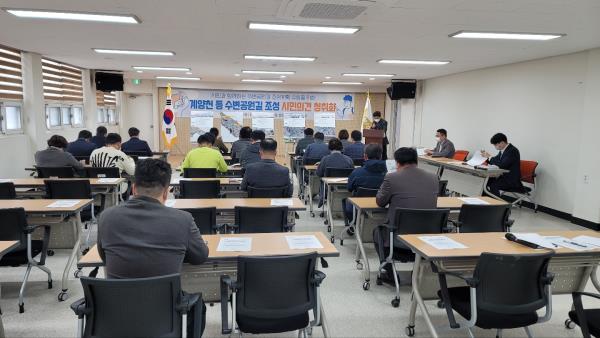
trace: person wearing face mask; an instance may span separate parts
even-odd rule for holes
[[[518,189],[522,188],[520,167],[520,153],[518,149],[507,141],[507,136],[501,133],[497,133],[491,138],[490,142],[499,152],[497,155],[492,157],[489,153],[483,150],[481,152],[481,156],[488,158],[489,165],[495,165],[502,169],[509,170],[509,172],[504,174],[497,178],[490,178],[487,185],[489,191],[496,196],[500,196],[500,191],[508,189]]]
[[[389,141],[386,134],[388,125],[387,120],[383,119],[380,111],[376,111],[374,112],[373,113],[373,122],[371,126],[371,129],[383,130],[384,134],[383,142],[382,146],[383,150],[382,157],[383,160],[387,160],[387,146],[389,143]]]
[[[447,131],[444,129],[438,129],[436,132],[436,139],[437,143],[435,149],[426,149],[425,152],[426,154],[434,157],[438,157],[453,158],[455,152],[455,148],[452,142],[447,139]]]

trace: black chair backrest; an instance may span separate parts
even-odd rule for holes
[[[206,208],[182,209],[183,210],[189,212],[192,216],[197,227],[202,235],[215,233],[216,217],[216,207],[208,207]]]
[[[439,180],[439,188],[438,197],[446,197],[447,195],[447,189],[448,181],[446,180]]]
[[[443,229],[447,224],[448,217],[449,213],[449,209],[414,209],[396,208],[394,224],[396,230],[396,234],[431,234],[442,233]]]
[[[321,158],[308,158],[304,159],[304,164],[307,165],[313,165],[319,162],[320,162]]]
[[[248,197],[251,198],[282,198],[287,197],[288,191],[288,186],[279,187],[261,188],[249,186],[247,187]]]
[[[281,318],[287,318],[304,314],[316,306],[316,290],[312,282],[317,257],[316,253],[288,256],[252,257],[239,256],[237,267],[238,271],[237,278],[237,283],[240,287],[236,299],[237,312],[241,315],[252,318],[275,320]]]
[[[215,168],[185,168],[184,171],[184,177],[187,178],[216,178],[217,174],[217,172]]]
[[[353,160],[353,164],[356,166],[361,166],[361,168],[364,164],[365,160],[362,158],[354,158]]]
[[[508,220],[510,214],[511,204],[501,205],[475,205],[463,204],[458,219],[459,223],[459,232],[463,233],[482,232],[506,232]]]
[[[75,177],[75,173],[73,167],[69,166],[61,167],[42,167],[36,166],[38,178],[71,178]]]
[[[14,184],[11,182],[3,182],[5,183],[0,183],[0,199],[15,199],[16,197],[16,192]]]
[[[101,279],[86,277],[81,277],[85,300],[85,305],[87,312],[84,333],[84,337],[182,337],[182,326],[181,317],[177,309],[181,295],[180,274],[173,274],[164,276],[134,279]]]
[[[234,210],[235,212],[235,224],[238,225],[237,233],[262,233],[285,232],[286,230],[288,211],[288,207],[284,206],[278,207],[244,207],[236,206]]]
[[[510,255],[491,253],[484,253],[480,256],[473,275],[479,282],[476,293],[477,305],[479,309],[498,313],[519,315],[533,312],[545,306],[547,301],[545,289],[549,261],[554,254],[553,250],[542,253],[522,255]]]
[[[349,177],[352,172],[355,168],[336,168],[328,167],[326,168],[325,169],[325,177]]]
[[[200,181],[186,180],[180,180],[180,194],[179,198],[190,199],[197,199],[218,198],[220,193],[220,180],[217,179],[213,180]]]
[[[374,189],[362,187],[358,187],[358,189],[352,193],[352,196],[355,197],[375,197],[378,191],[378,189]]]
[[[141,151],[126,151],[125,154],[131,157],[131,156],[142,157],[149,157],[147,152]]]
[[[118,167],[86,167],[85,169],[86,173],[87,178],[120,178],[120,171]]]
[[[92,198],[90,181],[86,179],[74,179],[72,180],[44,180],[46,190],[47,198],[52,199],[90,199]]]
[[[27,242],[25,230],[28,225],[24,208],[9,208],[7,209],[0,209],[0,241],[19,241],[21,245],[15,250],[26,248]]]

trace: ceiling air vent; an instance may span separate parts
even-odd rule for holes
[[[307,3],[300,12],[299,17],[305,18],[326,19],[335,19],[344,20],[355,19],[368,8],[365,6],[360,6],[336,4],[324,3]]]

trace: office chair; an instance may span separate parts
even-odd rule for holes
[[[272,207],[246,207],[236,206],[234,209],[235,220],[233,225],[227,225],[231,227],[235,233],[262,233],[285,232],[290,231],[294,226],[287,223],[288,212],[288,206]]]
[[[0,183],[0,199],[16,199],[16,190],[14,184],[11,182],[6,182],[4,183]]]
[[[461,161],[465,162],[469,154],[469,151],[463,150],[456,150],[454,155],[453,158],[454,160]]]
[[[356,225],[357,211],[354,207],[352,214],[346,213],[348,200],[345,197],[342,201],[342,205],[346,231],[342,231],[340,237],[340,245],[344,246],[343,245],[344,237],[345,237],[344,233],[346,233],[350,236],[354,235],[354,230],[350,230]],[[362,187],[358,187],[356,191],[352,192],[352,197],[375,197],[379,189],[374,189]]]
[[[319,287],[325,278],[325,274],[316,269],[317,253],[288,256],[248,257],[242,256],[238,258],[237,269],[237,280],[233,281],[229,275],[221,275],[221,298],[222,334],[237,334],[246,333],[259,334],[288,332],[298,330],[305,337],[312,332],[312,327],[321,325]],[[312,309],[315,320],[309,323],[309,313]],[[229,322],[229,309],[228,302],[232,308],[232,318]],[[229,291],[231,295],[229,300]]]
[[[42,167],[36,166],[38,178],[75,178],[75,173],[74,168],[70,166],[58,167]]]
[[[188,199],[198,199],[219,198],[221,189],[220,186],[220,180],[217,179],[213,180],[201,181],[185,180],[181,180],[179,184],[180,186],[180,194],[177,198]]]
[[[515,221],[509,220],[511,208],[511,204],[501,205],[477,205],[463,204],[460,210],[457,222],[453,222],[457,228],[458,232],[462,233],[485,232],[507,232]]]
[[[12,208],[10,209],[0,209],[0,241],[19,241],[19,246],[5,255],[0,260],[0,266],[7,267],[27,266],[19,293],[19,313],[24,313],[24,297],[25,289],[32,267],[36,267],[45,272],[48,276],[48,289],[52,289],[52,281],[51,272],[45,265],[46,254],[50,236],[50,226],[44,226],[44,233],[43,240],[32,240],[31,235],[36,227],[28,225],[24,208]],[[39,262],[33,259],[41,254]]]
[[[164,276],[134,279],[101,279],[86,277],[80,277],[85,297],[73,303],[70,307],[78,317],[78,337],[187,337],[187,316],[195,306],[193,337],[201,337],[202,317],[202,311],[196,306],[202,304],[201,294],[184,294],[181,289],[180,274],[173,274]]]
[[[356,166],[361,166],[361,167],[363,166],[365,161],[364,158],[354,158],[353,160],[353,164]]]
[[[249,186],[247,188],[248,198],[284,198],[288,197],[288,186],[273,187],[265,188],[261,188]]]
[[[217,172],[215,168],[185,168],[184,171],[184,178],[216,178],[217,174]]]
[[[325,170],[324,177],[331,177],[338,178],[349,177],[352,172],[355,168],[340,168],[326,167]],[[324,207],[327,196],[325,184],[322,182],[320,185],[320,196],[322,199],[321,208],[322,208],[320,217],[324,217]],[[327,225],[329,224],[327,219],[323,222]],[[330,231],[330,228],[327,230]]]
[[[569,329],[571,321],[580,326],[581,331],[584,338],[591,338],[590,334],[595,337],[600,337],[600,309],[584,309],[582,304],[581,297],[584,296],[600,299],[600,295],[584,292],[574,292],[572,295],[573,299],[574,309],[568,313],[570,320],[569,319],[564,323]]]
[[[555,277],[547,271],[549,262],[554,253],[550,251],[538,254],[516,255],[510,255],[490,253],[483,253],[479,258],[472,277],[465,277],[457,273],[446,271],[439,271],[436,265],[432,264],[433,269],[438,273],[441,288],[438,292],[438,296],[443,300],[451,327],[456,329],[460,327],[455,320],[452,309],[468,320],[466,327],[470,337],[474,337],[471,329],[476,326],[483,329],[497,329],[497,337],[501,336],[503,330],[523,327],[528,337],[531,337],[528,326],[550,320],[552,312],[552,297],[550,285]],[[446,275],[453,276],[463,280],[468,286],[447,288]],[[542,308],[546,308],[544,317],[539,317],[536,311]]]
[[[215,234],[221,228],[217,226],[216,219],[216,207],[207,207],[205,208],[180,209],[191,214],[197,227],[202,235]]]
[[[447,189],[448,181],[446,180],[439,180],[439,188],[438,197],[446,197],[448,196]]]
[[[534,212],[537,212],[538,206],[535,200],[536,182],[536,169],[538,166],[538,162],[534,161],[522,160],[520,162],[521,182],[525,184],[519,188],[507,189],[501,191],[501,196],[504,195],[509,196],[515,199],[512,203],[513,206],[517,205],[521,206],[522,201],[526,200],[534,204]]]
[[[125,154],[131,157],[135,156],[136,157],[152,157],[153,155],[152,153],[148,153],[144,151],[124,151]]]
[[[417,209],[397,208],[395,212],[394,222],[389,224],[380,226],[374,229],[374,238],[379,237],[378,245],[379,257],[385,257],[385,259],[378,268],[377,285],[382,285],[381,272],[384,267],[389,264],[393,272],[395,288],[395,298],[391,301],[392,307],[398,307],[400,303],[400,294],[399,283],[395,264],[396,260],[405,263],[414,261],[415,255],[410,249],[403,247],[394,247],[398,244],[397,235],[408,234],[441,234],[447,223],[449,213],[449,209]],[[384,249],[384,236],[388,236],[389,246],[389,251],[386,256]],[[370,286],[363,285],[363,287],[366,291]],[[375,237],[376,231],[378,236]]]
[[[120,169],[117,167],[86,167],[85,169],[86,173],[86,177],[91,178],[119,178],[121,177],[120,173]]]

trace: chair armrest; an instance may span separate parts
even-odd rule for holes
[[[227,226],[227,224],[216,224],[211,228],[216,232],[218,232]]]
[[[512,227],[515,221],[514,219],[509,219],[505,222],[507,223],[505,224],[507,228],[508,228]]]
[[[579,325],[582,332],[584,338],[592,337],[589,332],[588,321],[586,317],[581,298],[582,294],[583,295],[595,298],[600,299],[600,295],[593,294],[585,292],[573,292],[572,295],[573,301],[573,305],[575,309],[576,314],[579,321]]]
[[[228,312],[229,290],[232,290],[233,292],[237,291],[236,282],[228,275],[221,275],[220,282],[220,292],[221,310],[222,334],[231,334],[232,329],[229,325]]]
[[[542,277],[542,282],[546,285],[550,285],[553,281],[555,277],[555,274],[553,273],[548,272],[547,271],[546,276]],[[600,296],[596,298],[599,298],[600,300]],[[593,294],[589,294],[592,295],[593,297]]]
[[[79,317],[77,318],[83,318],[83,316],[89,313],[89,311],[86,306],[85,298],[81,298],[70,305],[70,307],[74,313]]]
[[[585,296],[592,297],[598,299],[600,299],[600,294],[595,294],[587,292],[574,292],[572,293],[573,297],[578,297]]]
[[[188,313],[198,302],[201,298],[201,294],[197,293],[189,294],[186,293],[182,294],[180,302],[177,306],[177,310],[181,313]]]
[[[475,278],[471,277],[467,277],[455,272],[447,271],[440,271],[439,274],[448,275],[456,277],[464,281],[469,287],[474,288],[478,286],[479,282],[479,280]]]
[[[326,274],[318,270],[315,270],[311,281],[312,284],[318,287],[323,281],[326,277]]]
[[[319,257],[320,259],[321,266],[324,268],[328,268],[328,266],[329,266],[327,261],[323,258],[325,257]]]

